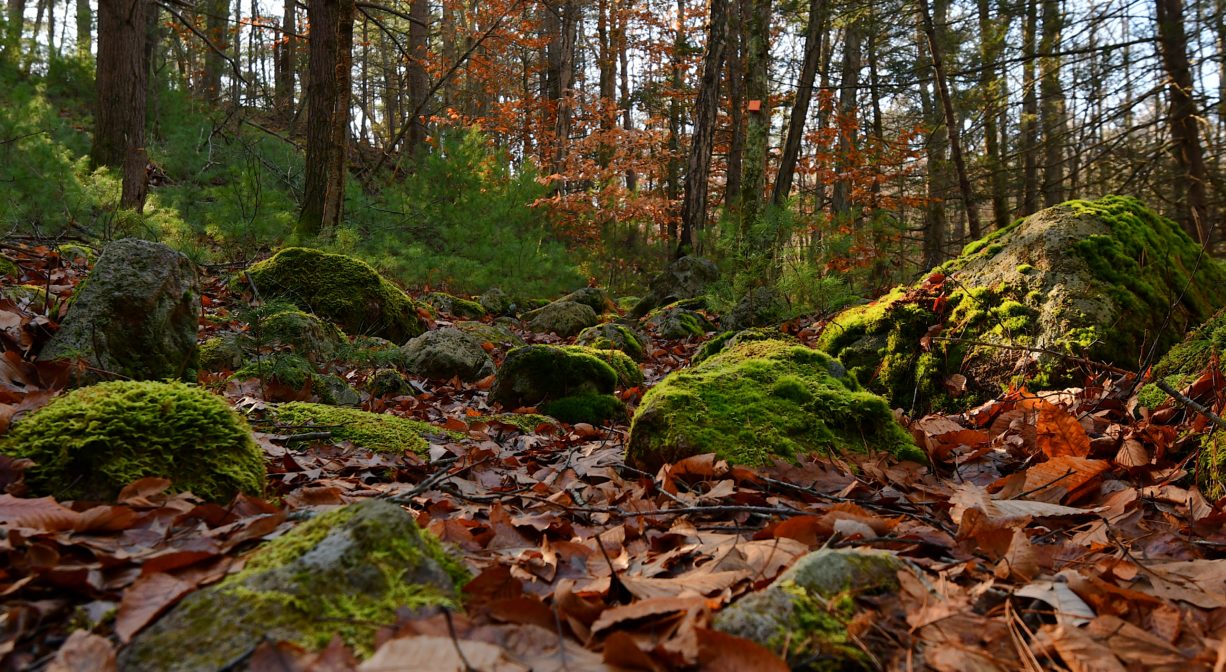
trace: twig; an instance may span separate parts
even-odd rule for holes
[[[1164,380],[1154,380],[1154,384],[1162,391],[1183,405],[1203,415],[1220,428],[1226,431],[1226,421],[1221,417],[1208,408],[1193,400],[1173,388]]]

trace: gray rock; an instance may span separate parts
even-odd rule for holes
[[[693,337],[700,337],[715,328],[701,313],[678,305],[671,305],[660,309],[646,319],[645,324],[660,338],[671,339]]]
[[[334,375],[316,375],[313,380],[313,391],[319,398],[321,403],[336,406],[355,407],[361,404],[361,395],[344,379]]]
[[[577,336],[576,343],[580,345],[585,345],[599,349],[609,349],[621,351],[637,361],[641,361],[645,355],[645,338],[624,324],[614,322],[602,324],[585,329]]]
[[[722,325],[729,330],[739,331],[755,327],[761,327],[780,323],[788,317],[789,307],[783,296],[773,288],[759,287],[751,290],[742,297]]]
[[[578,395],[612,393],[619,378],[612,366],[584,349],[544,345],[531,345],[511,350],[499,368],[495,382],[490,391],[490,399],[501,404],[508,410]]]
[[[817,654],[832,662],[841,661],[852,667],[861,662],[860,651],[846,640],[845,629],[840,627],[853,613],[840,613],[840,607],[827,608],[827,603],[834,598],[886,592],[898,589],[897,572],[908,567],[904,562],[888,552],[848,549],[821,549],[804,556],[765,589],[748,595],[716,614],[713,625],[715,629],[754,641],[772,650],[781,651],[786,644],[790,658],[798,659]],[[823,617],[815,618],[804,612],[821,608]],[[825,624],[827,628],[813,628],[817,623]],[[852,603],[845,602],[842,612]]]
[[[475,381],[494,373],[494,363],[480,341],[458,329],[444,328],[428,332],[409,341],[403,348],[406,358],[407,369],[412,373],[436,380],[449,380],[455,376],[464,381]]]
[[[453,327],[471,336],[481,343],[487,342],[504,349],[522,346],[526,343],[522,338],[508,328],[506,322],[515,322],[510,318],[500,318],[498,322],[493,324],[471,321],[454,322]]]
[[[636,318],[643,317],[656,308],[678,301],[699,297],[705,294],[709,286],[719,279],[718,267],[711,261],[695,256],[687,256],[673,262],[660,274],[655,277],[650,284],[649,292],[633,308],[631,315]]]
[[[194,377],[198,363],[197,324],[201,313],[200,288],[195,266],[188,258],[162,244],[136,239],[123,239],[108,245],[75,299],[59,330],[42,351],[40,360],[83,359],[96,368],[132,379],[153,380]]]
[[[575,336],[581,331],[598,323],[597,312],[587,305],[571,301],[559,300],[524,315],[528,326],[534,332],[547,334],[552,333],[564,338]]]
[[[400,372],[393,368],[385,368],[375,371],[368,382],[367,387],[371,394],[375,396],[398,396],[411,394],[413,389],[409,381]]]
[[[461,298],[444,292],[433,292],[422,298],[424,302],[439,311],[461,318],[479,318],[485,315],[487,311],[479,302]]]
[[[199,355],[201,369],[207,371],[236,370],[242,366],[246,357],[244,349],[244,336],[236,332],[225,332],[207,340],[201,344]]]
[[[569,301],[586,305],[590,307],[598,314],[602,314],[616,308],[616,306],[603,289],[592,287],[585,287],[570,293],[562,297],[559,301]]]
[[[497,316],[507,315],[511,313],[513,309],[513,301],[507,294],[497,287],[489,289],[478,297],[478,302],[489,314]]]
[[[393,625],[399,607],[454,606],[458,603],[457,584],[466,574],[457,561],[448,557],[437,540],[417,527],[412,516],[397,505],[371,499],[320,515],[266,545],[249,558],[244,570],[211,587],[192,593],[132,641],[119,656],[119,669],[131,671],[194,672],[242,668],[245,658],[262,641],[291,641],[312,650],[324,647],[335,633],[363,653],[370,654],[378,627]]]

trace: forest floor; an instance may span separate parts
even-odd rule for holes
[[[0,659],[3,669],[113,670],[115,651],[190,592],[241,568],[245,554],[322,507],[378,497],[400,504],[461,555],[476,578],[465,587],[463,612],[407,612],[383,630],[374,656],[362,664],[339,640],[321,652],[307,652],[289,643],[265,641],[244,662],[251,670],[442,669],[555,670],[640,669],[785,670],[787,654],[711,629],[712,615],[741,596],[762,588],[801,556],[817,548],[868,548],[893,552],[911,564],[896,593],[856,596],[844,643],[861,651],[867,668],[959,670],[1223,670],[1226,666],[1226,501],[1211,502],[1188,486],[1191,448],[1212,425],[1171,403],[1152,411],[1137,408],[1127,391],[1132,381],[1116,376],[1083,388],[1033,395],[1019,390],[961,415],[901,418],[932,457],[932,466],[896,462],[884,455],[819,456],[752,470],[700,455],[646,474],[623,462],[627,426],[542,425],[531,431],[472,417],[494,414],[486,399],[490,382],[437,384],[414,378],[415,395],[370,399],[364,407],[429,422],[441,428],[426,455],[388,455],[322,440],[286,447],[291,430],[258,425],[257,440],[267,454],[271,483],[264,499],[241,496],[226,507],[168,493],[165,479],[145,479],[129,486],[115,504],[93,505],[21,496],[21,463],[0,456],[0,601]],[[62,370],[26,358],[54,327],[59,307],[41,313],[5,300],[0,303],[0,432],[13,416],[44,404],[62,383]],[[647,386],[687,364],[700,342],[655,340],[643,365]],[[23,249],[20,262],[47,270],[49,295],[65,297],[87,272],[37,249]],[[1226,404],[1226,383],[1213,367],[1185,393],[1207,405]],[[206,313],[235,315],[242,300],[208,277]],[[256,411],[265,402],[251,386],[229,386],[228,397],[239,410]],[[804,341],[822,326],[815,318],[783,325]],[[339,372],[361,389],[369,370]],[[818,669],[830,662],[819,652],[798,665]],[[521,333],[530,342],[558,342],[557,338]],[[643,389],[622,392],[632,407]]]

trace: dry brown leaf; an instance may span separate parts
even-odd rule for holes
[[[10,527],[20,527],[48,531],[74,530],[81,518],[80,514],[59,504],[52,497],[34,498],[18,498],[8,494],[0,494],[0,525]]]
[[[1067,456],[1084,457],[1090,453],[1090,440],[1084,428],[1078,420],[1063,408],[1044,400],[1039,400],[1035,405],[1038,414],[1035,424],[1037,446],[1049,457]]]
[[[116,668],[116,652],[108,639],[91,633],[85,630],[76,630],[70,635],[47,668],[47,672],[114,672]]]
[[[593,635],[597,635],[601,632],[617,626],[621,626],[635,620],[705,609],[707,605],[705,599],[689,597],[662,597],[636,601],[632,604],[610,608],[604,611],[592,626],[591,630]]]
[[[135,582],[124,592],[116,617],[114,628],[116,635],[125,643],[163,612],[195,588],[192,584],[165,573],[157,573],[142,577]]]
[[[750,670],[757,672],[786,672],[790,669],[786,662],[769,650],[753,641],[714,630],[696,628],[699,650],[699,662],[702,670],[706,672],[740,672]]]
[[[508,658],[500,647],[484,642],[468,640],[456,640],[449,637],[435,636],[416,636],[391,640],[385,643],[367,660],[358,667],[358,672],[530,672],[530,668]]]
[[[1046,650],[1055,651],[1071,672],[1127,672],[1125,668],[1108,647],[1087,635],[1084,630],[1070,625],[1044,625],[1035,636],[1036,644]]]

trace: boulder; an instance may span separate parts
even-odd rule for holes
[[[439,311],[460,318],[480,318],[486,314],[486,309],[479,302],[461,298],[442,292],[434,292],[424,296],[422,301]]]
[[[612,366],[601,357],[587,350],[546,345],[530,345],[511,350],[498,370],[494,385],[490,391],[490,399],[508,409],[530,406],[581,394],[611,394],[618,382],[619,376]]]
[[[367,388],[372,396],[389,396],[393,397],[412,394],[414,390],[407,378],[394,368],[383,368],[374,372],[367,383]]]
[[[335,326],[309,313],[295,309],[279,309],[257,319],[248,333],[257,347],[278,346],[285,347],[313,362],[318,363],[326,362],[334,356],[345,339],[344,334]]]
[[[197,326],[201,311],[200,286],[194,264],[183,255],[162,244],[136,239],[123,239],[109,244],[77,294],[59,330],[42,350],[40,360],[83,359],[96,369],[136,380],[194,379],[198,363]]]
[[[498,288],[490,288],[479,296],[477,300],[487,313],[494,316],[510,315],[514,309],[514,303],[510,296]]]
[[[704,295],[709,287],[720,278],[718,267],[711,261],[695,256],[687,256],[674,261],[661,273],[651,280],[648,294],[641,299],[630,312],[633,317],[640,318],[657,308],[681,300],[696,298]]]
[[[346,333],[380,336],[400,343],[423,332],[426,326],[417,313],[418,308],[407,295],[363,261],[346,256],[307,248],[285,248],[272,257],[249,267],[240,280],[245,282],[249,279],[263,299],[284,299],[307,311],[338,324]]]
[[[618,323],[605,323],[584,329],[579,333],[575,343],[603,350],[619,350],[638,362],[645,358],[645,339],[628,326]]]
[[[890,408],[881,397],[863,390],[838,362],[822,352],[782,341],[751,341],[722,352],[693,367],[671,373],[646,393],[633,419],[627,445],[627,460],[652,472],[663,464],[701,453],[714,453],[731,463],[753,466],[769,464],[774,459],[796,460],[802,454],[878,451],[886,451],[900,458],[926,461],[908,433],[895,421]]]
[[[589,305],[564,300],[550,303],[528,313],[524,316],[529,329],[535,332],[545,334],[552,333],[564,338],[573,337],[586,328],[596,325],[598,321],[598,315]]]
[[[321,403],[334,406],[355,407],[361,404],[362,398],[359,392],[342,377],[335,375],[315,375],[313,382],[313,391]]]
[[[715,330],[715,326],[710,323],[702,314],[691,308],[687,302],[679,302],[657,309],[647,316],[645,324],[657,337],[669,339],[700,337],[707,333]]]
[[[409,341],[403,348],[406,355],[408,371],[431,379],[445,381],[457,377],[464,381],[474,381],[493,374],[495,369],[493,361],[476,338],[456,328],[443,328],[428,332]]]
[[[207,500],[226,504],[238,493],[261,494],[265,479],[263,453],[253,441],[247,422],[221,398],[205,390],[184,384],[149,381],[114,381],[76,389],[19,421],[0,442],[0,453],[33,460],[37,465],[26,471],[26,482],[35,494],[54,496],[62,500],[113,500],[127,484],[149,476],[171,478],[173,491],[188,491]]]
[[[739,344],[755,341],[776,340],[799,344],[798,340],[786,333],[773,328],[752,328],[739,331],[726,331],[711,338],[700,347],[691,360],[691,365],[696,365],[726,349],[734,347]]]
[[[592,287],[585,287],[570,293],[562,297],[559,301],[568,301],[583,304],[589,306],[598,314],[602,314],[616,309],[616,304],[614,304],[608,295],[603,289]]]
[[[541,405],[541,412],[560,421],[572,424],[583,423],[598,425],[608,421],[625,422],[627,411],[625,404],[613,394],[581,394],[547,402]]]
[[[888,552],[859,549],[820,549],[803,557],[764,589],[747,595],[716,614],[712,625],[717,630],[754,641],[796,663],[807,660],[822,660],[825,669],[873,669],[872,660],[848,635],[847,628],[856,610],[855,597],[898,591],[898,571],[908,571],[905,563]]]
[[[225,332],[205,340],[199,347],[199,364],[201,369],[207,371],[233,371],[241,367],[246,357],[244,346],[245,335],[235,332]]]
[[[841,360],[862,384],[886,396],[894,406],[921,412],[934,408],[954,410],[994,397],[1012,383],[1034,390],[1081,384],[1079,368],[1062,360],[1062,353],[1132,368],[1146,349],[1166,350],[1190,326],[1202,322],[1226,301],[1226,266],[1210,258],[1199,259],[1200,248],[1178,225],[1157,215],[1132,198],[1111,196],[1095,201],[1073,201],[1044,210],[967,246],[961,255],[910,287],[898,288],[873,303],[842,311],[824,330],[817,345]]]
[[[315,516],[255,551],[242,570],[217,584],[190,594],[133,640],[120,654],[118,668],[131,671],[179,672],[232,669],[262,642],[288,641],[311,651],[322,649],[336,636],[363,658],[373,653],[379,628],[396,624],[398,610],[435,606],[458,608],[460,601],[459,588],[469,576],[460,561],[450,556],[437,539],[417,526],[412,515],[392,503],[371,499]]]
[[[525,345],[524,340],[505,325],[498,323],[490,324],[473,321],[454,322],[453,327],[473,337],[480,343],[490,343],[498,348],[507,349]]]
[[[412,452],[425,455],[429,447],[424,437],[433,434],[448,434],[448,432],[429,424],[385,413],[373,413],[350,408],[303,402],[291,402],[270,407],[268,415],[279,424],[294,426],[296,431],[308,431],[308,427],[319,426],[321,431],[328,431],[336,441],[349,441],[361,448],[377,452],[393,453]]]
[[[739,331],[755,327],[763,327],[780,323],[789,318],[790,308],[785,298],[776,289],[765,287],[758,287],[752,289],[742,297],[722,324],[726,329]]]

